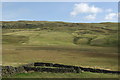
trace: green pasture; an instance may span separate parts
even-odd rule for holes
[[[117,49],[118,43],[117,23],[79,23],[73,24],[73,23],[53,22],[7,22],[2,24],[5,26],[3,27],[2,36],[2,42],[3,46],[2,51],[2,61],[3,65],[13,66],[17,66],[33,62],[45,62],[58,63],[68,65],[72,65],[79,66],[96,68],[112,70],[118,70],[118,47]],[[116,79],[117,75],[109,74],[82,72],[84,73],[79,74],[73,73],[67,73],[63,74],[59,73],[56,74],[52,73],[25,73],[17,74],[13,77],[31,77],[31,78],[35,77],[39,77],[44,78],[49,77],[56,78],[54,77],[67,78],[67,77],[74,78],[106,78],[111,77]]]
[[[51,32],[46,30],[40,31],[36,31],[32,30],[34,31],[21,31],[6,33],[3,34],[3,65],[15,65],[13,66],[21,65],[27,63],[39,61],[40,62],[49,62],[66,64],[73,65],[91,67],[103,68],[107,69],[118,70],[118,58],[117,49],[116,47],[112,47],[92,46],[86,44],[85,46],[84,44],[78,45],[74,44],[73,41],[74,37],[69,33],[65,32]],[[82,42],[81,40],[80,42]]]
[[[32,79],[37,78],[118,78],[118,75],[114,74],[110,74],[98,73],[84,72],[80,73],[52,73],[38,72],[33,72],[31,73],[20,73],[10,77],[13,78],[34,78]]]

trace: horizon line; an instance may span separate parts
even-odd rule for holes
[[[12,21],[8,20],[9,21],[5,20],[1,20],[0,22],[11,22],[24,21],[32,21],[36,22],[34,21],[43,22],[57,22],[70,23],[120,23],[116,21],[114,22],[115,21],[109,22],[110,21],[105,21],[101,22],[103,21],[99,22],[79,22],[67,21],[69,22],[65,21],[46,21],[42,20],[44,21],[34,20],[10,20]]]

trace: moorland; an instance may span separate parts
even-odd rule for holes
[[[114,70],[118,71],[118,44],[119,46],[118,39],[118,23],[112,23],[108,22],[102,23],[71,23],[65,22],[35,21],[3,21],[2,24],[2,47],[3,45],[2,52],[3,52],[2,57],[2,64],[5,66],[9,66],[7,65],[13,66],[17,66],[28,63],[35,62],[46,62],[59,63],[69,65],[97,68],[103,69]],[[102,77],[118,77],[117,75],[109,74],[96,73],[92,73],[86,72],[87,73],[82,73],[81,76],[77,74],[70,73],[62,74],[56,73],[58,74],[42,73],[34,73],[22,74],[18,74],[13,77],[36,77],[46,77],[44,76],[53,77],[59,77],[57,76],[64,77],[85,77],[89,78],[97,77],[101,78]],[[40,74],[41,76],[38,75]]]

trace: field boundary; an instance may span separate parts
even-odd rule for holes
[[[102,73],[107,73],[116,74],[120,74],[120,71],[112,71],[108,70],[100,69],[86,68],[78,66],[66,65],[61,64],[49,63],[37,62],[33,62],[35,63],[31,63],[23,65],[17,67],[7,66],[2,66],[2,76],[8,77],[15,74],[20,73],[35,72],[45,72],[60,73],[80,73],[84,71],[87,72]]]

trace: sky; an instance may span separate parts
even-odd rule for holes
[[[2,5],[2,20],[5,21],[13,21],[22,20],[39,21],[62,21],[64,22],[87,23],[106,22],[117,22],[118,20],[118,3],[116,2],[3,2]]]

